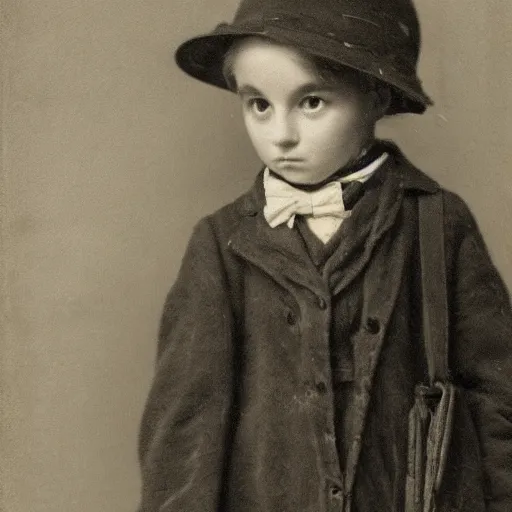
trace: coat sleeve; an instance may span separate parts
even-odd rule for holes
[[[139,442],[139,455],[142,479],[141,499],[139,512],[213,512],[218,510],[222,487],[222,476],[230,426],[230,412],[232,401],[232,315],[225,274],[217,241],[208,219],[198,223],[191,238],[176,281],[166,300],[160,327],[156,371],[141,422]]]
[[[474,218],[462,200],[452,195],[445,208],[450,225],[447,230],[455,235],[451,241],[453,254],[453,267],[449,275],[452,286],[454,346],[451,365],[455,378],[462,384],[469,403],[479,438],[486,499],[489,512],[506,512],[512,510],[512,316],[509,295],[503,282],[492,262]]]

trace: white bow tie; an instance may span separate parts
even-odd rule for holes
[[[267,168],[264,174],[264,186],[266,198],[266,204],[264,208],[264,217],[272,228],[284,223],[290,228],[294,226],[295,215],[306,215],[314,217],[335,217],[341,219],[350,216],[350,211],[345,210],[345,206],[343,202],[341,185],[339,181],[330,182],[318,190],[309,192],[298,189],[287,183],[271,175]]]

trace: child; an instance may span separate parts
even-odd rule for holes
[[[141,425],[140,454],[143,481],[140,512],[400,512],[405,510],[409,414],[416,384],[428,381],[421,329],[421,282],[418,251],[418,196],[442,193],[438,184],[411,165],[393,143],[375,140],[375,124],[382,116],[405,112],[422,113],[430,103],[416,75],[419,46],[419,28],[415,10],[409,0],[243,0],[231,24],[220,24],[211,34],[189,40],[177,50],[177,63],[185,72],[202,81],[232,90],[240,97],[247,131],[264,166],[251,191],[198,223],[191,238],[178,278],[166,300],[160,332],[156,373]],[[512,316],[507,292],[491,261],[475,223],[465,204],[456,195],[443,190],[445,239],[450,323],[450,371],[460,391],[446,469],[437,505],[437,511],[508,512],[512,510]]]

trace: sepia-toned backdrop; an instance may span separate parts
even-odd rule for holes
[[[196,220],[239,194],[250,185],[259,166],[244,131],[234,96],[187,79],[172,63],[172,50],[182,39],[211,28],[219,20],[230,18],[237,0],[138,0],[3,0],[0,6],[1,123],[1,229],[0,462],[0,512],[134,512],[139,488],[136,448],[138,423],[152,373],[160,307],[177,271],[186,241]],[[414,162],[467,200],[477,217],[496,263],[510,287],[512,283],[512,168],[512,5],[509,0],[416,0],[423,27],[424,50],[420,70],[426,88],[437,102],[424,116],[386,120],[380,135],[395,138]]]

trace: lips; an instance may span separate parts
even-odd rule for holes
[[[290,157],[279,157],[275,159],[275,162],[280,163],[293,163],[302,162],[303,160],[302,158]]]

